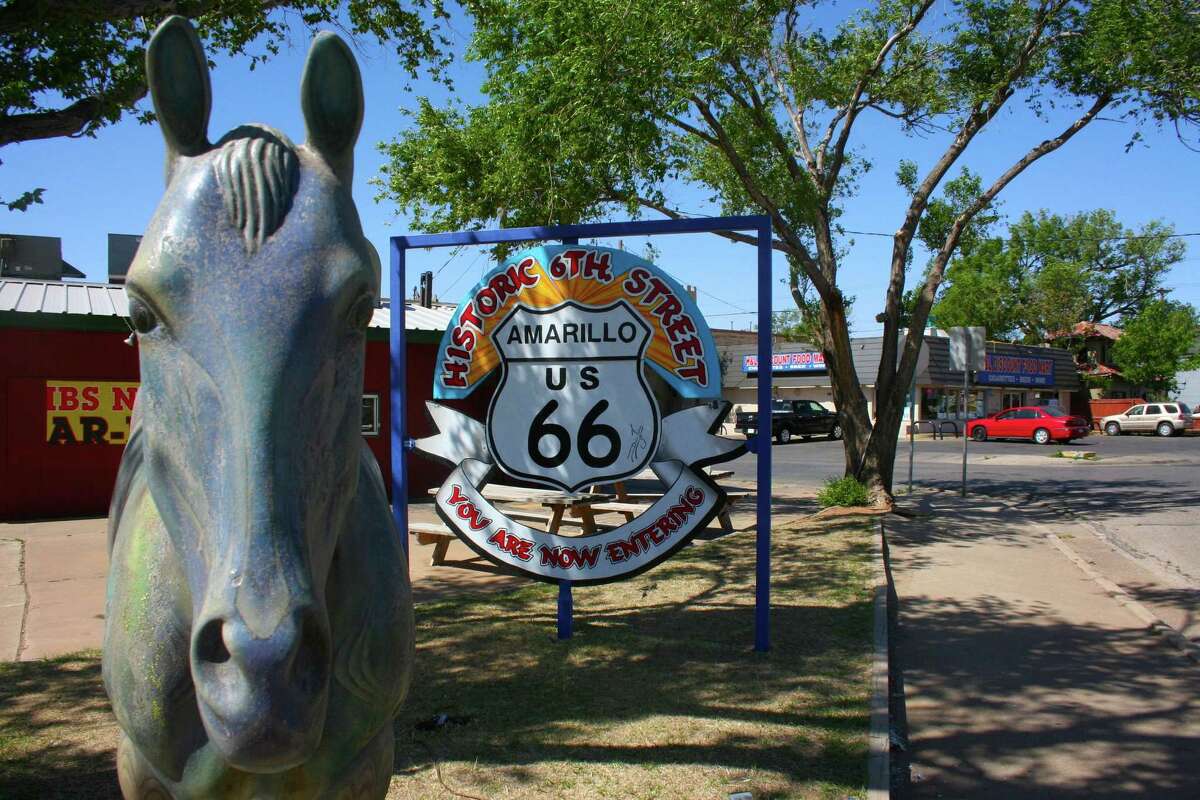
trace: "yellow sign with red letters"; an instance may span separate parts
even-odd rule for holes
[[[47,380],[45,391],[46,419],[46,442],[52,445],[97,444],[126,445],[129,435],[131,418],[139,383],[132,382]]]

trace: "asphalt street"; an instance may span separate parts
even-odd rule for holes
[[[1068,444],[1037,445],[1031,442],[970,442],[968,452],[968,492],[1013,504],[1037,503],[1084,521],[1173,589],[1200,589],[1200,436],[1161,438],[1154,436],[1093,436]],[[772,446],[774,482],[815,491],[827,477],[842,474],[844,453],[840,442],[812,440]],[[962,439],[916,441],[914,451],[914,487],[957,491],[960,484]],[[899,445],[893,485],[899,499],[907,489],[909,444],[906,439]],[[1077,461],[1051,457],[1060,450],[1084,450],[1096,453],[1095,461]],[[732,464],[739,477],[754,475],[754,455],[744,456]]]

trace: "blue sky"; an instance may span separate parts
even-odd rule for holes
[[[58,139],[7,146],[0,153],[0,196],[10,197],[35,186],[46,187],[45,203],[22,213],[1,212],[0,232],[62,237],[64,258],[98,281],[106,276],[106,233],[141,233],[162,194],[163,145],[157,127],[141,125],[131,118],[100,131],[96,139]],[[1172,129],[1145,129],[1145,144],[1123,151],[1132,129],[1121,122],[1096,121],[1060,150],[1031,167],[1002,193],[1003,211],[1014,220],[1025,210],[1047,209],[1063,215],[1098,208],[1112,209],[1126,226],[1137,227],[1154,218],[1173,223],[1179,233],[1200,232],[1200,154],[1179,144]],[[388,237],[410,232],[408,221],[389,203],[375,203],[376,189],[368,184],[384,161],[376,145],[391,138],[405,122],[398,109],[414,107],[414,94],[404,91],[409,80],[388,49],[363,40],[357,49],[364,78],[366,116],[356,151],[354,194],[366,233],[386,260]],[[307,36],[297,28],[290,45],[268,64],[250,72],[247,60],[218,59],[212,75],[213,96],[210,140],[243,122],[263,122],[280,129],[299,143],[305,136],[299,105],[299,81],[308,45]],[[699,305],[713,327],[749,328],[756,303],[753,248],[702,235],[656,237],[660,264],[683,282],[700,287]],[[856,134],[859,150],[874,163],[841,220],[849,230],[890,233],[900,224],[906,199],[893,178],[899,160],[908,157],[926,169],[944,149],[948,137],[905,137],[888,119],[863,117]],[[1015,104],[996,119],[960,162],[990,181],[1031,146],[1063,128],[1069,116],[1060,113],[1043,123]],[[846,242],[840,282],[857,299],[852,319],[855,334],[869,335],[881,330],[873,318],[882,308],[891,242],[887,237],[856,235]],[[458,301],[487,267],[486,253],[469,249],[416,252],[409,258],[410,290],[417,271],[436,271],[435,290],[441,300]],[[1187,238],[1189,253],[1168,278],[1174,297],[1200,306],[1200,236]],[[453,69],[459,99],[478,101],[479,66],[458,61]],[[698,190],[679,186],[676,205],[698,213],[715,213]],[[785,265],[778,259],[773,307],[792,307],[784,281]],[[446,89],[420,80],[412,90],[444,102]],[[455,21],[455,42],[462,47],[467,23]],[[641,253],[644,241],[626,240],[626,248]]]

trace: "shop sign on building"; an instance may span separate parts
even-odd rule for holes
[[[46,413],[46,442],[52,445],[90,444],[107,444],[124,446],[128,439],[132,412],[139,383],[132,382],[76,381],[47,380],[45,385]]]
[[[976,382],[980,384],[1011,386],[1054,386],[1054,361],[1050,358],[988,353],[985,357],[984,369],[976,374]]]
[[[824,354],[818,351],[804,351],[802,352],[778,353],[772,354],[772,372],[793,372],[822,371],[826,369]],[[742,371],[746,373],[758,373],[759,365],[758,355],[753,354],[743,356]]]
[[[458,537],[482,556],[541,580],[585,584],[617,580],[647,569],[676,551],[724,507],[726,497],[700,467],[739,456],[745,445],[713,435],[729,406],[717,401],[664,416],[645,376],[648,369],[660,375],[674,392],[688,399],[720,401],[721,387],[716,349],[704,318],[687,292],[655,265],[610,247],[540,246],[515,256],[486,275],[459,306],[443,338],[435,363],[434,398],[455,399],[470,395],[493,371],[500,371],[484,423],[438,403],[427,404],[439,433],[417,442],[418,449],[455,467],[436,495],[437,512]],[[580,538],[534,529],[509,518],[485,497],[485,484],[504,475],[567,493],[632,477],[648,467],[665,484],[665,493],[639,516],[617,528]]]

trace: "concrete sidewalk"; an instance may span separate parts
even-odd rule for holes
[[[1046,510],[936,494],[924,497],[921,508],[932,516],[907,520],[892,516],[885,520],[891,567],[899,602],[899,623],[894,655],[903,681],[909,735],[913,798],[1200,798],[1200,667],[1162,637],[1066,556],[1050,537],[1052,533],[1070,550],[1074,541],[1093,548],[1095,536],[1082,525]]]
[[[25,523],[0,524],[0,661],[29,660],[56,656],[85,649],[102,647],[107,568],[107,519],[95,518]],[[449,548],[446,567],[429,567],[430,548],[420,547],[413,540],[410,567],[415,601],[425,602],[472,593],[498,591],[528,584],[526,579],[504,574],[456,540]],[[433,520],[432,506],[413,505],[410,512],[413,519]]]

